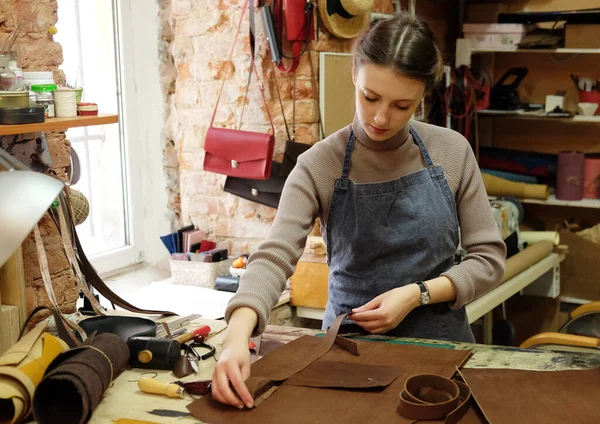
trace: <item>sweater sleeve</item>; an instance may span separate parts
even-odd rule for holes
[[[258,323],[253,332],[253,336],[257,336],[263,332],[273,307],[278,301],[284,289],[287,279],[294,273],[296,265],[304,250],[307,237],[313,227],[315,219],[318,215],[320,210],[317,188],[308,168],[308,160],[310,150],[299,157],[296,165],[288,177],[283,190],[277,214],[266,240],[259,247],[257,251],[251,254],[246,270],[241,279],[238,291],[230,301],[226,309],[225,318],[228,323],[234,310],[240,307],[249,307],[257,313]]]
[[[447,277],[455,284],[456,298],[451,307],[457,309],[497,286],[503,278],[506,253],[506,246],[499,234],[496,223],[491,210],[482,177],[472,150],[465,141],[464,165],[462,177],[458,183],[458,188],[455,196],[459,223],[461,234],[461,244],[467,253],[461,263],[454,266],[442,275]]]

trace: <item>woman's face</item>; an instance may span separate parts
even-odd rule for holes
[[[405,127],[424,96],[425,86],[423,82],[409,78],[397,73],[388,67],[369,64],[363,64],[358,69],[353,68],[353,79],[355,86],[356,105],[357,115],[361,124],[369,137],[374,141],[383,141],[392,137]]]

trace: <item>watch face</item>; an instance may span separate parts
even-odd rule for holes
[[[422,305],[426,305],[430,303],[430,297],[429,293],[422,293],[421,296],[421,303]]]

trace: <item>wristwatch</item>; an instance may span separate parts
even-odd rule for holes
[[[423,281],[415,281],[415,282],[419,287],[421,292],[420,296],[420,300],[421,306],[426,305],[428,305],[431,301],[431,299],[429,291],[427,287]]]

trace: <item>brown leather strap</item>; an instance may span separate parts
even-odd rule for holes
[[[303,360],[292,364],[288,367],[276,370],[267,376],[263,376],[249,377],[245,382],[249,391],[255,399],[261,395],[276,383],[283,381],[302,370],[329,351],[336,340],[341,323],[347,314],[343,314],[338,317],[328,330],[326,335],[319,343],[313,351],[311,355],[307,355]],[[346,339],[343,347],[353,352],[358,352],[357,346],[351,347],[351,345],[356,343],[350,340]]]
[[[167,311],[151,310],[147,310],[136,307],[123,299],[111,290],[98,275],[86,256],[83,249],[80,241],[78,237],[77,231],[72,231],[75,243],[78,264],[88,284],[95,289],[110,302],[126,310],[137,313],[156,315],[176,315],[175,313]],[[59,195],[59,201],[67,205],[65,217],[68,225],[73,222],[72,215],[72,210],[68,199],[64,192]]]
[[[34,228],[34,233],[39,264],[43,282],[50,302],[54,308],[46,308],[54,312],[53,313],[59,336],[71,347],[76,346],[79,342],[72,331],[68,331],[66,326],[78,332],[81,340],[85,340],[86,334],[80,326],[65,318],[62,314],[54,292],[45,248],[38,224]],[[34,315],[32,313],[28,319]],[[36,308],[35,311],[41,310]]]
[[[77,230],[74,228],[69,228],[73,225],[68,225],[65,217],[67,205],[61,202],[57,209],[59,218],[60,230],[61,237],[66,255],[73,271],[75,280],[79,288],[89,301],[95,313],[100,316],[104,316],[104,309],[96,298],[92,294],[87,286],[85,278],[79,266],[73,247],[73,241],[72,232]],[[65,198],[69,199],[68,189],[64,188],[66,194]]]
[[[458,422],[466,412],[469,406],[469,400],[471,396],[471,390],[466,384],[436,375],[428,374],[414,375],[406,380],[404,389],[400,395],[399,413],[406,418],[418,420],[439,420],[444,419],[445,424],[453,424]]]

